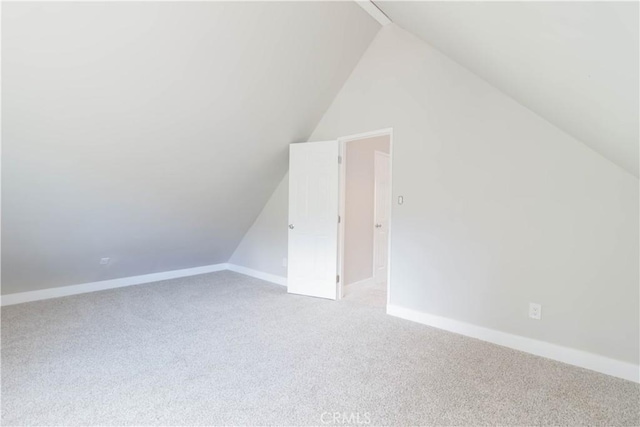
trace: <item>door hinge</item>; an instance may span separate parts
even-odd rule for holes
[[[340,281],[340,275],[337,275],[336,278],[336,283],[339,283]]]
[[[338,223],[341,223],[341,218],[339,214],[338,219]]]
[[[342,156],[339,155],[338,158],[338,163],[341,164],[342,162]]]

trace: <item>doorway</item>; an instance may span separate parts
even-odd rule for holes
[[[388,301],[389,275],[389,260],[391,193],[391,130],[384,130],[339,139],[342,160],[340,166],[340,218],[338,260],[339,275],[338,298],[350,299],[368,305],[385,307]]]
[[[390,243],[393,135],[392,128],[345,137],[329,141],[290,144],[288,251],[288,274],[287,285],[289,293],[331,299],[340,299],[345,295],[382,306],[388,305],[390,289]]]

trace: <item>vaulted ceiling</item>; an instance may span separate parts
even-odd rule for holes
[[[460,2],[438,1],[411,2],[375,1],[376,5],[396,24],[413,33],[475,73],[522,104],[634,175],[638,177],[639,141],[639,55],[638,2]]]
[[[2,252],[2,291],[8,293],[226,262],[286,171],[288,144],[306,140],[381,26],[353,2],[18,2],[3,4],[2,23]],[[103,257],[110,258],[108,265],[98,264]]]
[[[287,169],[287,145],[307,139],[381,26],[354,2],[9,2],[2,5],[2,293],[9,293],[226,262]],[[523,104],[633,174],[638,175],[638,3],[592,2],[375,2],[396,24],[409,30]],[[111,258],[107,266],[98,265],[102,257]]]

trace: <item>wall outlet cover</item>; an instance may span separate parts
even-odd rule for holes
[[[541,318],[541,312],[542,308],[540,304],[534,303],[530,303],[529,306],[529,317],[533,319],[540,320]]]

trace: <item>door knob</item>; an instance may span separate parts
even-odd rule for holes
[[[376,228],[381,228],[382,226],[382,224],[378,223],[376,224],[375,225]]]
[[[288,225],[289,229],[294,229],[294,225],[292,224],[290,224]]]

